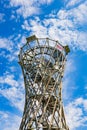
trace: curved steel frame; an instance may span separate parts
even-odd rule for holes
[[[25,106],[22,121],[19,130],[69,130],[68,125],[67,127],[63,109],[62,98],[62,80],[64,69],[66,58],[67,53],[68,55],[69,50],[68,46],[62,46],[58,41],[52,40],[48,38],[37,38],[35,35],[28,38],[27,39],[27,43],[21,48],[19,56],[19,62],[21,66],[23,72],[25,87],[25,93],[26,91],[25,98]]]

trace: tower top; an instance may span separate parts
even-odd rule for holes
[[[54,40],[49,38],[39,38],[34,35],[31,36],[26,38],[26,44],[27,44],[31,43],[31,45],[33,41],[34,42],[36,40],[48,40],[49,42],[52,41],[54,42],[54,45],[50,45],[53,43],[49,44],[49,46],[55,46],[55,42],[57,45],[56,47],[59,51],[64,52],[65,52],[66,56],[70,51],[70,49],[68,45],[62,46],[64,45],[60,44],[58,40]]]

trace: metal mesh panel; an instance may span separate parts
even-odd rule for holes
[[[67,55],[65,48],[56,41],[46,38],[41,39],[34,36],[34,40],[33,38],[29,39],[28,37],[27,42],[22,48],[21,48],[19,56],[19,62],[21,66],[23,73],[25,85],[25,106],[22,121],[19,130],[69,130],[68,125],[67,127],[63,109],[62,98],[62,93],[61,95],[62,87],[62,80],[64,69],[66,58],[66,53]]]

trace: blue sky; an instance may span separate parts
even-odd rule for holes
[[[25,93],[24,86],[23,77],[21,69],[18,63],[18,55],[20,48],[26,42],[25,38],[33,34],[34,34],[38,37],[48,37],[52,39],[58,40],[63,45],[69,45],[71,51],[67,58],[67,60],[63,82],[63,97],[64,107],[67,123],[69,126],[70,130],[87,130],[87,1],[85,0],[31,0],[33,1],[27,0],[1,0],[0,3],[0,130],[18,130],[21,121],[24,105],[24,91]]]

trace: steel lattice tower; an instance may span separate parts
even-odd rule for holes
[[[66,60],[66,56],[68,53],[70,51],[68,46],[63,46],[57,41],[47,38],[38,38],[34,35],[28,38],[27,39],[27,43],[21,48],[19,56],[19,62],[21,66],[23,72],[25,87],[25,104],[23,116],[21,124],[19,130],[69,130],[68,126],[67,126],[64,114],[62,99],[62,79],[64,71],[64,68]]]

